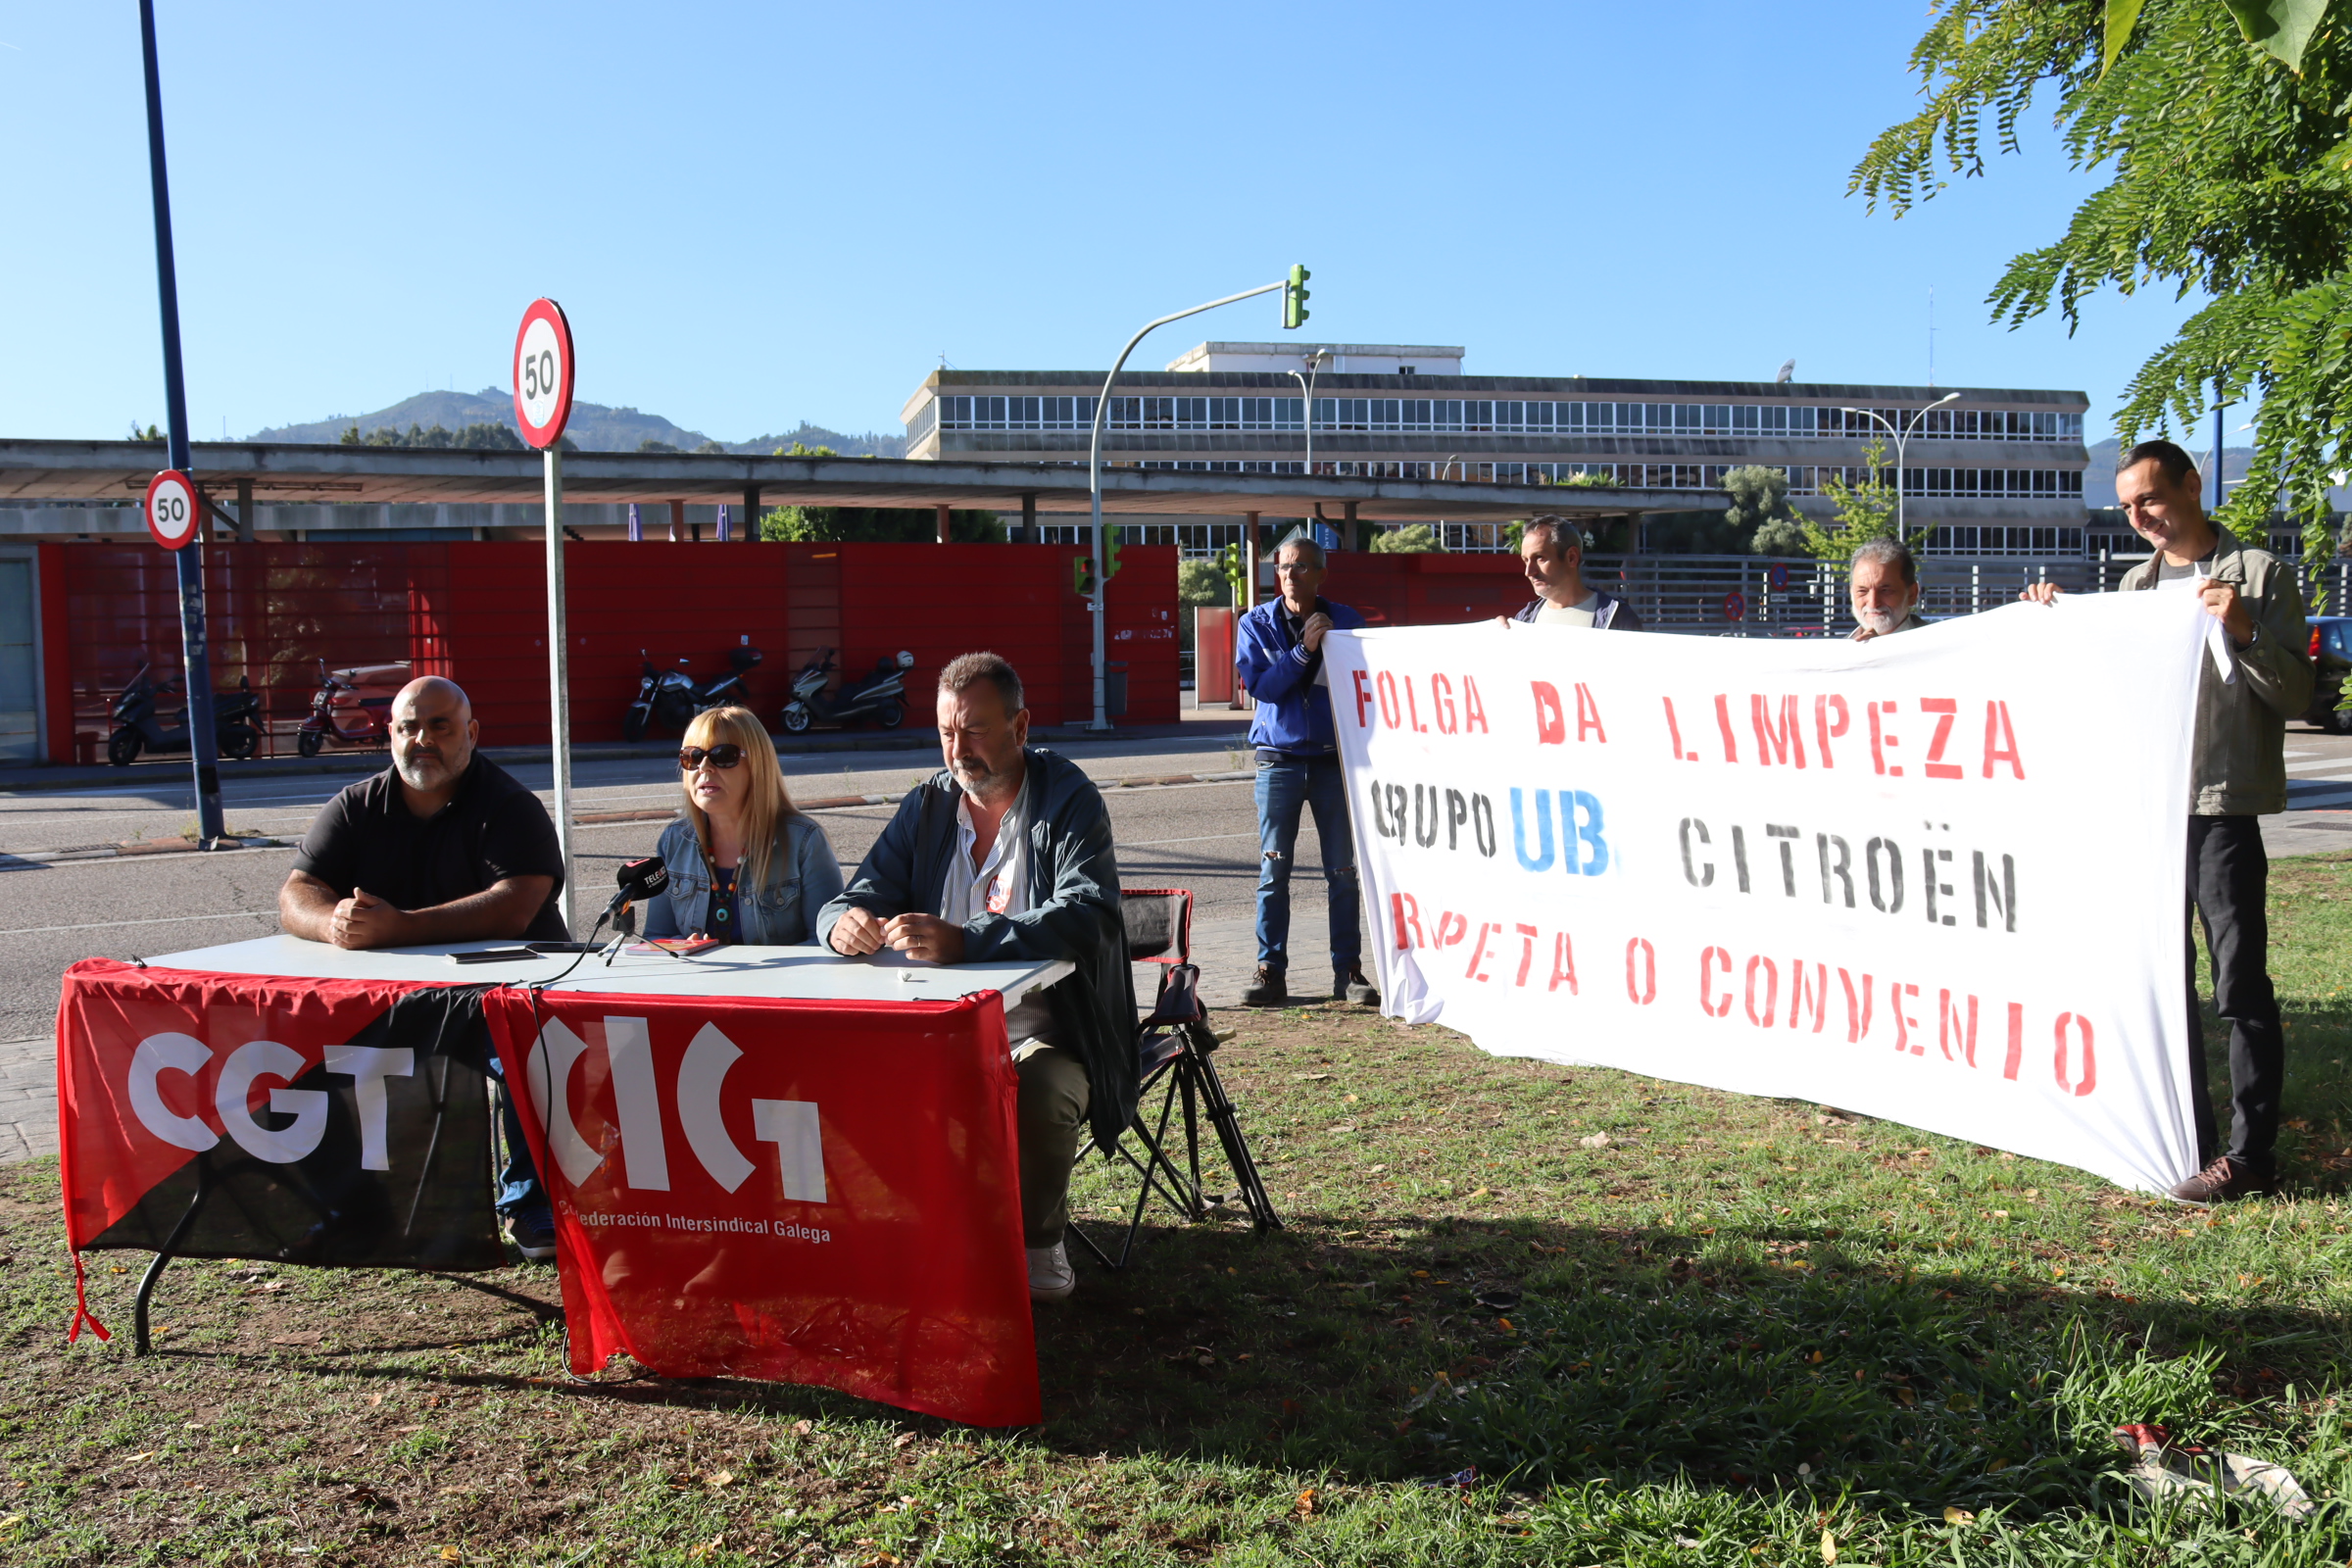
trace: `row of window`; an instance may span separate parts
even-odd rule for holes
[[[1388,462],[1317,462],[1315,471],[1327,476],[1406,479],[1449,479],[1511,484],[1566,484],[1577,478],[1597,479],[1622,488],[1719,490],[1731,466],[1685,464]],[[2080,499],[2082,492],[2080,470],[2043,468],[1904,469],[1904,492],[1908,495],[1957,498]],[[1243,460],[1170,460],[1142,462],[1134,466],[1190,471],[1303,473],[1303,463]],[[1780,466],[1789,478],[1790,494],[1816,495],[1830,478],[1840,475],[1849,483],[1864,483],[1871,471],[1862,466]],[[1882,478],[1891,479],[1891,470],[1880,470]]]
[[[2058,442],[2082,440],[2081,414],[1959,409],[1852,411],[1793,405],[1624,403],[1412,398],[1317,398],[1314,429],[1333,432],[1600,436],[1865,439],[1885,434],[1871,414],[1903,431],[1934,439]],[[1303,433],[1303,401],[1297,397],[1112,397],[1105,420],[1106,430],[1203,433]],[[936,422],[946,430],[1026,430],[1082,432],[1090,430],[1098,399],[1087,396],[952,395],[926,403],[908,427],[909,440],[921,440]]]

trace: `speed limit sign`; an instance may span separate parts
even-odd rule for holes
[[[197,538],[202,511],[194,482],[183,472],[168,469],[156,474],[147,488],[144,501],[144,519],[158,545],[169,551],[177,551]]]
[[[564,313],[554,301],[541,297],[526,310],[517,334],[514,353],[514,389],[517,421],[524,440],[534,449],[554,448],[562,437],[571,408],[574,372],[572,339]]]

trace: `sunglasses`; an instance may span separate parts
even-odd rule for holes
[[[723,744],[707,750],[700,747],[685,747],[678,755],[678,763],[682,771],[692,771],[701,767],[707,760],[712,767],[722,770],[732,769],[742,761],[744,755],[742,747],[732,744]]]

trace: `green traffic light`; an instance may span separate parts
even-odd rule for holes
[[[1290,270],[1290,276],[1283,289],[1283,316],[1282,324],[1285,329],[1295,329],[1302,325],[1310,314],[1306,306],[1309,292],[1305,285],[1311,274],[1302,265],[1294,265]]]

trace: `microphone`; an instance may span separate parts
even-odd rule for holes
[[[620,916],[623,931],[634,930],[634,923],[628,912],[632,903],[659,895],[665,890],[668,878],[665,866],[659,858],[650,857],[625,862],[617,868],[615,878],[618,887],[604,912],[605,920]]]

